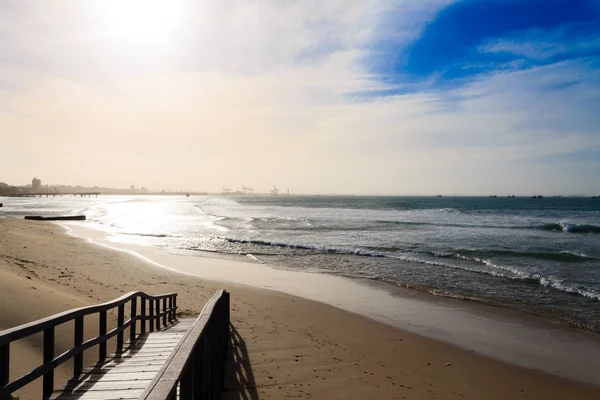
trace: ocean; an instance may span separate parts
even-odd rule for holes
[[[25,215],[87,214],[85,225],[109,233],[111,242],[143,244],[176,251],[183,250],[214,253],[218,256],[240,258],[274,268],[337,275],[355,279],[378,281],[426,292],[435,295],[512,308],[549,317],[580,328],[600,332],[600,200],[588,198],[543,198],[421,197],[288,196],[104,196],[92,198],[66,197],[52,198],[0,198],[5,207],[0,209],[0,217],[21,217]]]

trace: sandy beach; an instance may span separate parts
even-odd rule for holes
[[[225,398],[279,399],[292,398],[337,399],[465,399],[503,399],[510,398],[533,399],[597,399],[600,395],[600,387],[577,382],[509,364],[439,341],[416,335],[328,305],[273,291],[186,275],[158,267],[130,254],[91,244],[67,234],[64,228],[55,224],[6,219],[0,221],[0,329],[4,329],[75,307],[113,299],[129,291],[142,290],[152,294],[179,292],[180,315],[196,315],[216,289],[226,289],[232,294],[232,325],[240,336],[238,374],[228,376]],[[40,338],[34,337],[15,344],[11,352],[11,380],[40,363]],[[69,326],[57,333],[57,349],[69,347],[72,342]],[[22,399],[39,398],[40,382],[18,392]],[[57,385],[69,378],[69,366],[65,365],[57,371]],[[194,263],[212,263],[212,259],[198,257]],[[87,362],[94,358],[93,351],[86,355]],[[86,337],[95,329],[91,322]],[[226,265],[227,260],[219,260],[220,265]]]

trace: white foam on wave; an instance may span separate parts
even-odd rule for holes
[[[579,253],[567,250],[563,250],[559,252],[561,253],[560,254],[572,255],[578,257],[584,258],[588,258],[592,259],[595,257],[591,257],[583,253]]]
[[[600,294],[590,289],[578,287],[578,286],[564,281],[564,280],[557,278],[553,276],[539,278],[540,284],[546,287],[550,287],[564,292],[581,295],[582,296],[593,299],[600,300]]]
[[[210,221],[204,221],[199,224],[209,229],[210,230],[215,230],[221,232],[228,232],[229,228],[218,223],[224,219],[224,217],[220,218],[216,217],[212,217]]]
[[[245,255],[247,256],[247,257],[259,263],[260,264],[265,264],[267,263],[263,261],[258,258],[252,254],[249,253]]]
[[[568,293],[576,294],[593,299],[600,300],[600,294],[592,289],[586,288],[580,286],[566,281],[553,276],[543,276],[537,273],[531,274],[513,267],[496,264],[490,261],[474,257],[468,257],[457,255],[460,258],[471,261],[479,262],[493,269],[510,272],[514,276],[508,276],[501,273],[499,274],[494,271],[480,271],[483,273],[488,273],[495,276],[499,276],[513,279],[537,281],[540,285]]]
[[[430,261],[408,256],[390,256],[390,258],[394,258],[409,262],[422,264],[426,265],[444,267],[482,274],[511,279],[514,280],[521,280],[525,279],[524,277],[504,274],[504,273],[492,270],[486,270],[475,268],[470,267],[463,265],[445,263],[434,261]]]

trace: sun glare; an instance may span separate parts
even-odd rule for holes
[[[172,42],[177,31],[181,25],[183,14],[179,2],[175,1],[153,0],[106,0],[95,3],[94,12],[106,33],[111,39],[126,44],[149,47],[167,45]]]

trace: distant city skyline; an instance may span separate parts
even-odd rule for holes
[[[391,195],[434,194],[600,194],[600,3],[595,0],[462,0],[389,0],[329,2],[247,2],[239,0],[212,1],[103,0],[48,2],[5,0],[0,11],[0,180],[22,184],[43,173],[42,181],[127,188],[132,184],[153,188],[220,192],[223,186],[237,189],[243,184],[267,193],[274,184],[293,193]]]
[[[443,196],[448,197],[456,196],[493,197],[512,197],[516,196],[523,197],[537,196],[541,195],[550,197],[554,196],[591,197],[597,198],[600,194],[592,192],[570,193],[548,192],[503,193],[499,192],[495,193],[480,194],[468,193],[438,193],[434,195],[427,193],[391,194],[377,193],[371,194],[349,193],[315,193],[307,192],[303,193],[295,192],[291,192],[289,188],[281,190],[275,186],[266,190],[257,190],[243,185],[238,189],[234,189],[224,186],[219,190],[215,191],[196,189],[178,189],[174,190],[150,188],[142,186],[131,185],[127,188],[121,187],[103,187],[96,185],[75,185],[53,184],[42,184],[40,188],[36,190],[33,185],[33,181],[24,185],[12,184],[0,181],[0,196],[6,192],[7,188],[13,187],[22,189],[26,188],[30,193],[54,193],[77,192],[88,192],[92,191],[107,194],[183,194],[232,195],[311,195],[370,196],[435,196],[439,197]]]

